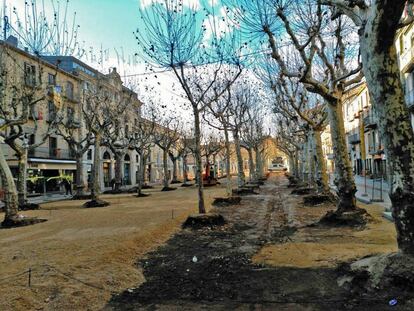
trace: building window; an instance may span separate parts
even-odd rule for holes
[[[36,85],[36,67],[27,63],[24,63],[24,77],[26,86],[32,86],[32,87]]]
[[[55,75],[54,75],[50,73],[48,75],[48,84],[51,85],[56,85],[56,79]]]
[[[66,84],[66,97],[70,99],[73,99],[74,97],[74,88],[73,83],[72,83],[68,81]]]
[[[92,149],[88,149],[87,154],[87,160],[92,160]]]
[[[74,119],[74,109],[71,107],[67,107],[67,120],[69,121],[73,121]]]
[[[59,153],[58,155],[57,142],[57,138],[55,137],[49,137],[49,153],[50,157],[55,158],[59,157],[60,155]]]
[[[48,120],[50,121],[54,121],[56,117],[56,109],[55,105],[53,101],[49,101],[48,104]]]
[[[29,134],[28,140],[28,144],[29,146],[33,146],[35,143],[35,134],[31,134],[30,136]],[[35,155],[35,150],[32,148],[31,147],[28,151],[28,156],[30,157],[34,157]]]

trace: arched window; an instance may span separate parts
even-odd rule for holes
[[[130,157],[127,153],[124,157],[124,161],[129,162],[130,161]]]
[[[108,160],[112,159],[111,158],[110,154],[108,153],[110,152],[105,151],[103,155],[103,159]]]

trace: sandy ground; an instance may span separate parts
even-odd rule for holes
[[[364,294],[341,287],[337,280],[343,276],[342,263],[369,255],[394,252],[396,248],[394,225],[381,217],[381,208],[375,205],[365,206],[374,218],[366,228],[314,226],[326,212],[336,207],[331,203],[310,207],[304,207],[302,196],[291,195],[285,177],[274,174],[261,189],[259,195],[244,196],[240,205],[216,208],[228,222],[223,226],[193,230],[189,229],[181,230],[155,251],[151,252],[137,262],[147,280],[119,295],[114,295],[104,310],[209,310],[213,311],[242,310],[307,310],[319,311],[344,310],[414,310],[414,305],[406,301],[400,302],[396,308],[388,305],[389,298],[387,290]]]
[[[394,224],[382,217],[382,208],[376,204],[366,205],[361,203],[359,206],[366,209],[373,219],[364,230],[356,230],[352,228],[307,227],[301,228],[285,243],[281,244],[270,244],[263,247],[253,258],[254,263],[276,266],[309,268],[324,267],[335,267],[341,263],[348,262],[352,260],[356,260],[369,255],[392,253],[398,250],[396,242],[396,233]],[[298,222],[306,217],[310,217],[314,213],[319,214],[324,207],[307,207],[297,208],[292,218],[292,222]]]
[[[85,209],[81,207],[84,201],[64,201],[44,204],[39,211],[23,212],[24,215],[45,218],[47,222],[28,227],[0,230],[0,310],[100,310],[113,294],[142,283],[144,279],[140,269],[135,265],[135,261],[151,250],[164,242],[179,229],[180,225],[187,215],[197,211],[197,200],[196,188],[179,188],[171,192],[161,192],[157,189],[148,190],[152,195],[146,198],[136,198],[131,195],[102,195],[103,199],[111,203],[110,207],[98,209]],[[224,186],[206,189],[206,200],[209,206],[213,197],[225,195]],[[28,272],[31,267],[31,287],[28,286]]]

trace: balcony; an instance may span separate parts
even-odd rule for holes
[[[81,123],[80,121],[73,118],[69,118],[67,121],[66,126],[71,129],[77,129],[81,127]]]
[[[352,145],[360,143],[360,139],[359,134],[354,134],[350,135],[348,139],[350,144]]]
[[[371,113],[369,113],[363,120],[365,128],[365,132],[371,129],[373,129],[377,127],[377,118]]]
[[[72,92],[65,92],[63,95],[63,96],[65,99],[74,103],[79,103],[80,101],[80,95],[78,93]]]
[[[59,159],[74,160],[75,158],[74,154],[72,153],[70,149],[61,149],[59,148],[51,149],[47,147],[39,147],[34,150],[33,150],[29,153],[29,157],[32,158],[53,159]]]
[[[369,146],[368,149],[368,153],[371,155],[376,155],[378,152],[377,148],[374,146]]]
[[[410,91],[405,94],[405,100],[406,104],[409,109],[414,109],[414,89]]]
[[[403,73],[406,73],[410,71],[414,64],[414,47],[411,47],[411,48],[404,52],[399,59],[400,61],[400,68]]]

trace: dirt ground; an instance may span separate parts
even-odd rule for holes
[[[196,230],[187,229],[179,231],[164,245],[147,255],[138,262],[146,281],[128,289],[120,295],[115,295],[104,310],[305,310],[414,310],[414,305],[409,301],[399,301],[397,306],[388,306],[389,299],[397,298],[384,291],[358,296],[339,286],[337,281],[341,271],[341,264],[369,255],[396,252],[395,230],[394,225],[381,217],[381,208],[375,205],[361,205],[373,216],[373,221],[364,228],[356,228],[309,226],[319,220],[321,216],[334,207],[331,203],[306,208],[302,203],[302,197],[291,195],[285,177],[278,175],[272,177],[261,189],[260,194],[244,197],[240,206],[216,208],[228,222],[226,226]]]
[[[170,192],[160,192],[158,188],[145,191],[153,195],[145,198],[135,198],[131,194],[115,195],[103,195],[102,198],[110,202],[111,207],[92,209],[85,209],[80,206],[86,201],[64,201],[45,204],[37,211],[23,212],[24,215],[45,218],[47,222],[27,227],[0,230],[0,310],[100,310],[105,305],[112,295],[133,286],[141,284],[144,280],[140,267],[135,264],[136,260],[166,241],[173,233],[178,231],[186,216],[197,211],[197,196],[195,186]],[[206,201],[210,204],[214,196],[224,195],[225,191],[223,186],[206,189]],[[31,286],[28,287],[30,267],[31,269]]]

